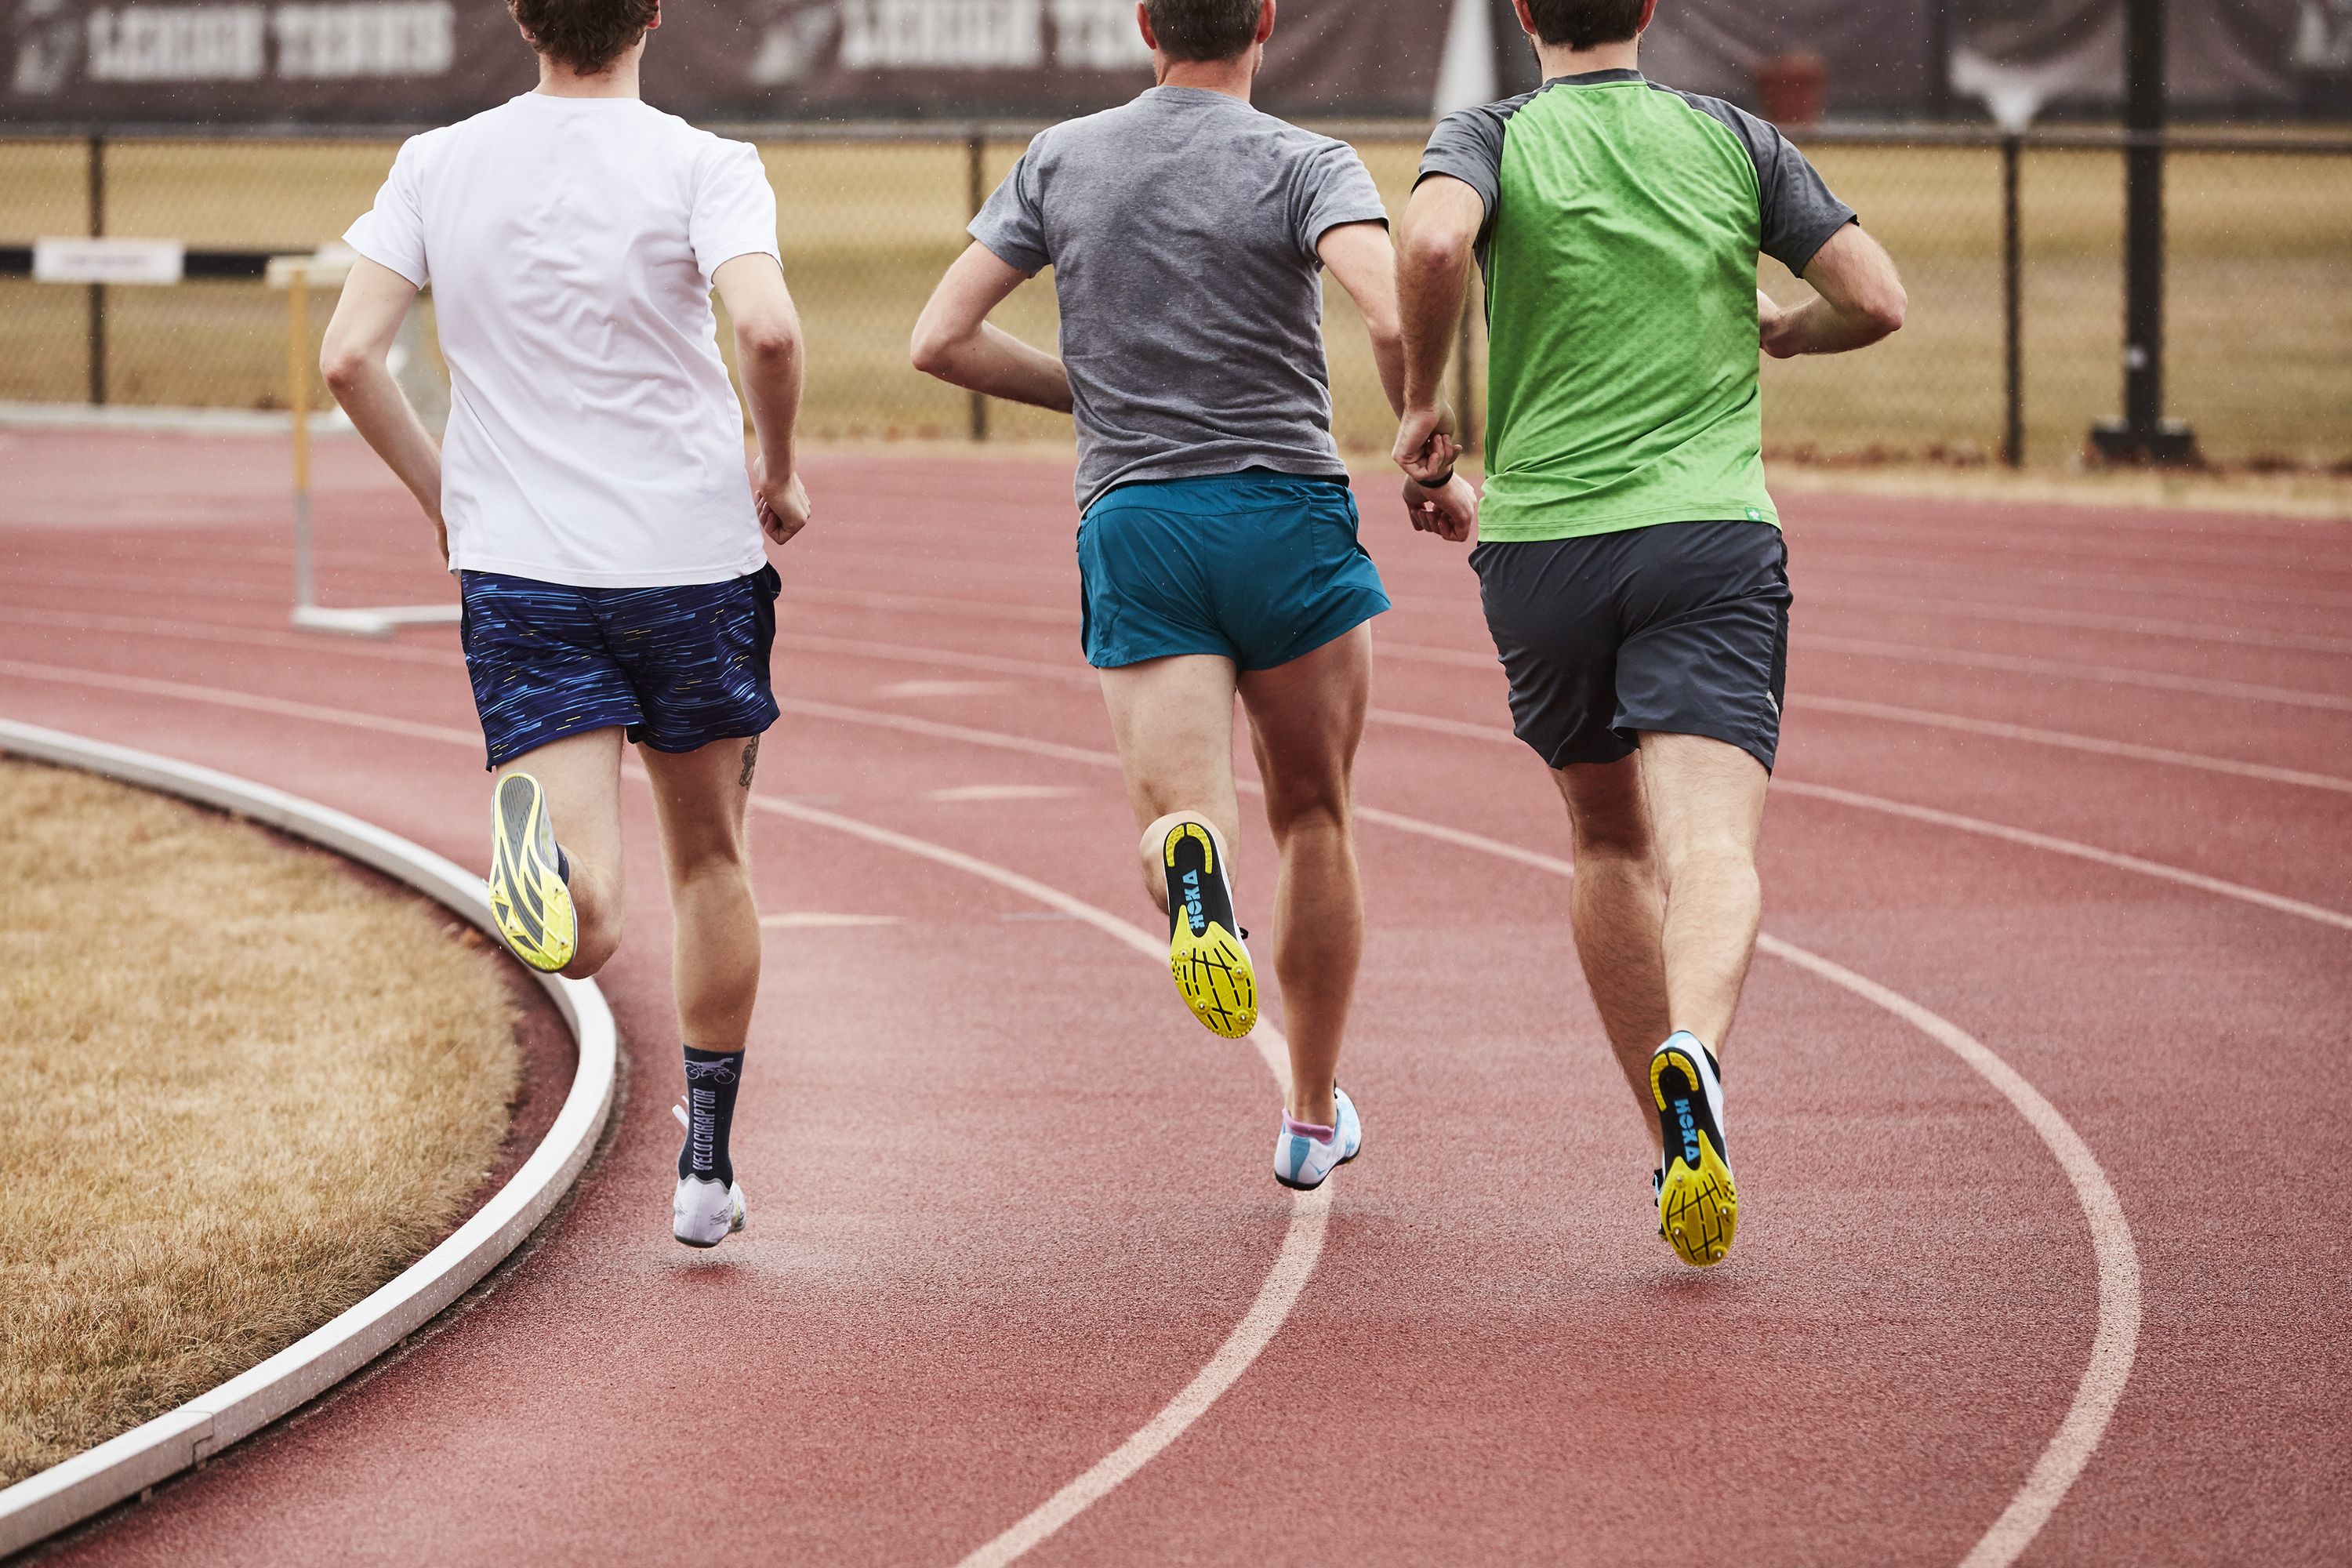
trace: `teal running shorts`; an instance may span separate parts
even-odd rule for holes
[[[1221,655],[1246,672],[1283,665],[1328,643],[1391,606],[1375,565],[1359,541],[1359,514],[1345,479],[1289,476],[1255,468],[1236,474],[1127,484],[1102,495],[1084,514],[1076,546],[1082,579],[1084,649],[1089,664],[1106,669],[1177,654]]]

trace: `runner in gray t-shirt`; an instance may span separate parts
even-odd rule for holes
[[[1040,133],[971,227],[975,242],[948,271],[915,328],[917,367],[978,391],[1075,415],[1085,648],[1099,675],[1138,822],[1146,887],[1171,914],[1171,973],[1197,1017],[1217,1034],[1245,1036],[1256,1021],[1255,978],[1234,910],[1226,855],[1239,830],[1230,733],[1236,693],[1248,714],[1282,867],[1276,911],[1276,964],[1285,995],[1293,1079],[1274,1161],[1278,1182],[1311,1189],[1360,1147],[1360,1124],[1335,1074],[1363,934],[1350,821],[1350,772],[1370,699],[1370,618],[1388,607],[1330,433],[1329,391],[1321,339],[1321,270],[1328,268],[1359,305],[1392,405],[1402,390],[1392,260],[1381,199],[1353,149],[1255,110],[1247,96],[1275,21],[1274,0],[1143,0],[1141,23],[1159,85],[1128,104]],[[986,324],[993,306],[1051,264],[1062,315],[1059,359]],[[1466,483],[1406,488],[1414,525],[1460,534],[1475,513]]]

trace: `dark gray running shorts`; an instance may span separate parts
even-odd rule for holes
[[[1771,769],[1778,742],[1791,598],[1782,534],[1769,521],[1680,521],[1565,540],[1481,542],[1468,558],[1479,576],[1485,614],[1508,680],[1515,732],[1552,767],[1618,761],[1634,752],[1641,731],[1704,735],[1738,746]]]

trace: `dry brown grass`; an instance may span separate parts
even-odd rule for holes
[[[359,1300],[446,1235],[498,1152],[519,1078],[514,1007],[498,961],[480,941],[456,938],[446,914],[363,881],[330,857],[292,846],[251,826],[69,770],[0,761],[0,1485],[21,1479],[162,1412],[274,1352]]]

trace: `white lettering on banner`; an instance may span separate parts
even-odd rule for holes
[[[1065,70],[1130,70],[1152,64],[1152,53],[1143,43],[1143,29],[1136,26],[1135,0],[1054,0],[1054,63]]]
[[[307,79],[436,76],[447,73],[455,59],[454,11],[447,0],[422,0],[418,3],[286,4],[276,8],[271,20],[278,45],[277,75],[282,79]]]
[[[258,5],[104,7],[91,12],[87,22],[88,79],[94,81],[251,80],[264,73],[265,11]]]
[[[1044,66],[1043,0],[843,0],[840,64],[847,69],[903,68],[1033,68]]]
[[[1055,63],[1064,69],[1119,70],[1150,67],[1152,53],[1143,41],[1132,0],[1052,0],[1056,38],[1055,50]]]

